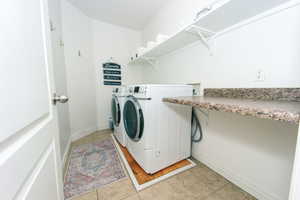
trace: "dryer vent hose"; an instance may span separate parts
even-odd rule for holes
[[[191,129],[192,133],[191,134],[192,138],[191,136],[192,143],[193,142],[197,143],[201,141],[203,137],[203,133],[201,125],[199,120],[197,116],[196,110],[193,106],[192,110],[192,114]],[[199,133],[199,134],[196,133],[200,132]]]

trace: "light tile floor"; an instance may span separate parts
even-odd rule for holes
[[[184,172],[179,174],[139,192],[135,190],[129,178],[108,185],[74,199],[75,200],[257,200],[255,198],[231,183],[224,178],[201,163],[196,160],[197,166]],[[96,132],[90,135],[72,143],[72,146],[90,142],[96,139],[110,137],[111,131],[107,130],[107,131]]]

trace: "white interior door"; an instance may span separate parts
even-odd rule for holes
[[[51,102],[51,97],[54,90],[52,71],[52,61],[49,22],[47,0],[9,0],[1,2],[0,11],[0,23],[1,27],[0,36],[0,90],[1,92],[0,103],[0,189],[1,199],[6,200],[17,199],[40,200],[63,200],[61,163],[56,114],[56,109]]]

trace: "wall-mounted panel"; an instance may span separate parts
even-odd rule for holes
[[[123,84],[121,82],[122,78],[121,76],[122,74],[121,69],[121,65],[120,65],[116,63],[110,62],[106,62],[108,63],[103,63],[102,68],[103,66],[103,81],[104,85],[111,86],[115,86]]]

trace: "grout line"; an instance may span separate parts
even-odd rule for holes
[[[96,189],[97,199],[97,200],[101,200],[99,198],[98,189]]]
[[[226,183],[225,185],[215,190],[201,200],[206,200],[207,199],[214,194],[215,194],[220,191],[227,186],[231,184],[230,183]]]
[[[138,199],[141,200],[142,200],[142,198],[139,193],[138,191],[137,196],[138,194]]]
[[[124,200],[130,197],[132,197],[138,194],[137,193],[135,190],[136,193],[132,195],[130,195],[120,199],[120,200]]]

